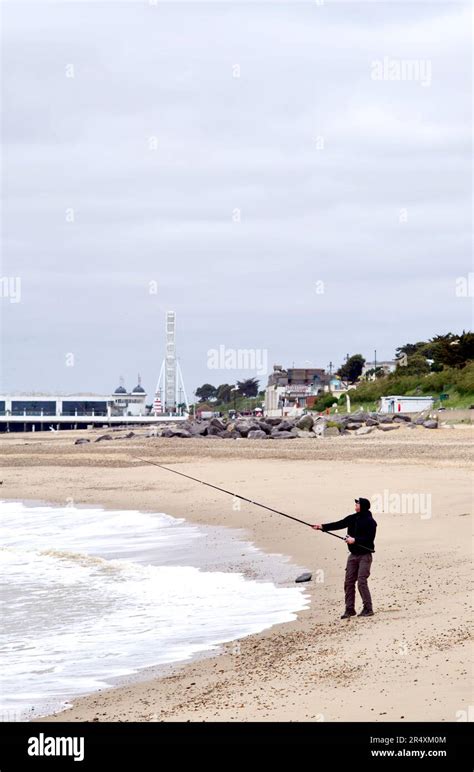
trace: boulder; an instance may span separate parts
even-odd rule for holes
[[[363,411],[361,410],[351,414],[350,415],[349,417],[352,422],[356,422],[361,423],[365,422],[370,416],[369,412]]]
[[[370,417],[366,419],[366,426],[375,427],[378,425],[379,421],[375,418]]]
[[[180,428],[169,427],[164,430],[162,434],[163,437],[170,438],[176,437],[183,438],[188,438],[192,436],[190,432],[184,429]]]
[[[297,429],[297,435],[299,438],[308,439],[314,439],[316,435],[311,431],[307,431],[299,429]]]
[[[111,435],[110,434],[106,434],[104,435],[100,435],[100,436],[96,438],[95,442],[98,442],[106,440],[111,440],[113,439]]]
[[[86,444],[90,443],[90,439],[82,438],[78,438],[74,443],[75,445]]]
[[[295,438],[295,434],[289,431],[283,431],[273,430],[271,436],[270,434],[271,439],[283,440],[284,439],[290,439]]]
[[[277,427],[276,427],[278,431],[291,431],[294,427],[294,423],[291,421],[285,419],[280,422]]]
[[[436,429],[438,428],[438,424],[437,420],[431,419],[423,421],[423,426],[428,429]]]
[[[271,426],[274,427],[281,423],[283,419],[280,417],[267,417],[266,419],[265,417],[265,422]]]
[[[197,422],[192,424],[192,429],[190,430],[193,435],[199,435],[203,436],[207,435],[209,425],[208,422]]]
[[[259,429],[257,430],[250,430],[247,435],[248,439],[267,439],[267,433],[264,431]]]
[[[247,437],[249,432],[253,430],[259,430],[259,424],[253,420],[240,419],[235,422],[235,429],[239,432],[242,437]]]
[[[383,424],[379,424],[378,429],[385,432],[393,430],[399,429],[400,424],[398,423],[396,424],[392,423],[388,424],[382,423]]]
[[[265,432],[268,435],[270,435],[272,431],[272,426],[268,424],[268,423],[264,421],[260,421],[258,425],[260,430]]]
[[[393,422],[404,422],[411,423],[411,417],[400,413],[396,414],[395,414],[393,418]]]
[[[326,427],[326,423],[321,421],[315,423],[312,429],[312,433],[316,436],[321,436],[324,434]]]
[[[314,422],[314,418],[310,415],[303,415],[296,423],[296,427],[300,430],[309,431],[313,428]]]
[[[346,416],[342,418],[342,420],[337,422],[337,424],[341,430],[343,429],[347,429],[350,425],[354,425],[358,428],[363,425],[363,422],[359,421],[354,421],[348,416]]]
[[[226,430],[218,427],[214,425],[213,426],[211,421],[211,423],[207,429],[206,436],[219,436],[223,433],[226,433]]]
[[[352,431],[353,430],[357,430],[361,428],[362,424],[359,422],[356,423],[351,421],[345,425],[345,428]]]
[[[340,432],[338,428],[336,427],[326,427],[323,434],[324,438],[329,437],[333,437],[340,436]]]
[[[379,414],[377,418],[377,419],[380,425],[381,424],[392,423],[393,419],[393,414]]]
[[[375,430],[376,426],[362,426],[355,431],[356,436],[366,436]]]
[[[352,420],[351,416],[347,415],[344,415],[332,414],[329,419],[325,416],[326,417],[321,417],[322,420],[330,420],[330,421],[339,425],[343,425],[348,422]]]
[[[124,438],[127,439],[129,439],[135,436],[135,433],[132,431],[131,431],[127,433]]]
[[[226,425],[221,419],[217,417],[213,417],[209,422],[209,426],[219,430],[219,431],[223,431],[226,430]]]

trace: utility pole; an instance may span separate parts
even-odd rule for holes
[[[329,374],[331,377],[332,373],[333,364],[331,360],[328,366],[329,370]]]

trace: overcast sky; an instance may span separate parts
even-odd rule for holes
[[[349,352],[392,359],[396,346],[471,326],[471,299],[456,296],[456,280],[471,271],[471,13],[469,4],[436,2],[383,3],[159,2],[3,3],[3,75],[2,79],[4,196],[2,285],[3,355],[1,390],[111,391],[122,374],[131,389],[140,371],[146,391],[153,393],[164,352],[164,314],[169,309],[177,311],[178,350],[189,396],[202,382],[217,384],[255,375],[252,371],[208,369],[208,351],[221,347],[265,351],[269,364],[326,367],[330,360],[337,366]],[[21,296],[14,297],[15,279],[21,279]]]

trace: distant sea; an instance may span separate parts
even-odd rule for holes
[[[245,540],[242,532],[222,528],[197,526],[165,514],[77,507],[55,507],[3,500],[0,504],[0,602],[1,634],[0,717],[4,720],[26,720],[67,707],[76,696],[113,685],[147,668],[187,660],[200,653],[217,650],[219,645],[295,618],[297,611],[307,607],[310,601],[302,588],[290,586],[298,569],[280,555],[267,555]]]

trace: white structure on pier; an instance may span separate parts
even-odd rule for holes
[[[189,407],[183,378],[179,362],[176,356],[176,313],[169,310],[166,314],[166,342],[165,357],[162,363],[156,389],[155,400],[153,404],[153,412],[157,414],[162,411],[169,414],[181,413],[183,404],[188,412]]]

